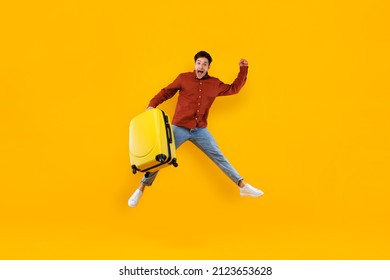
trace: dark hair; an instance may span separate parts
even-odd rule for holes
[[[197,59],[202,57],[207,59],[210,65],[212,61],[212,58],[210,54],[205,51],[200,51],[195,55],[194,59],[196,63]]]

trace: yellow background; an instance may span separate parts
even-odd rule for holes
[[[389,2],[383,0],[347,1],[178,1],[3,1],[0,8],[0,109],[1,129],[0,259],[390,259],[389,187],[390,183],[390,112],[389,107],[390,41]],[[150,99],[180,73],[193,70],[193,54],[202,49],[209,51],[213,57],[210,74],[230,84],[237,75],[239,58],[247,58],[250,66],[247,84],[238,95],[217,99],[211,111],[209,127],[227,157],[248,182],[264,191],[266,196],[258,199],[240,197],[237,189],[223,173],[189,142],[178,150],[179,168],[165,168],[135,209],[127,207],[127,200],[139,184],[141,174],[133,175],[129,167],[128,144],[128,126],[131,118],[145,109]],[[177,96],[159,107],[172,116]]]

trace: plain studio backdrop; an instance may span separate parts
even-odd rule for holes
[[[196,2],[170,1],[39,1],[5,1],[0,8],[1,43],[0,48],[0,168],[0,259],[388,259],[390,255],[389,235],[390,135],[389,84],[390,64],[389,3],[385,1],[221,1]],[[247,83],[238,95],[220,98],[215,101],[209,117],[209,127],[227,158],[247,181],[266,192],[260,199],[240,197],[237,187],[204,155],[190,143],[184,144],[177,152],[179,168],[165,168],[134,210],[127,206],[127,200],[139,184],[142,174],[131,174],[128,151],[128,128],[131,118],[145,110],[150,99],[180,73],[193,70],[193,55],[200,50],[207,50],[213,57],[210,74],[229,84],[237,76],[239,59],[246,58],[250,63]],[[172,117],[177,97],[159,106]]]

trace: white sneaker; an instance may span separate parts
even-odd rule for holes
[[[255,188],[249,184],[247,182],[242,188],[238,188],[240,189],[240,195],[242,196],[259,197],[263,195],[264,193],[264,192],[260,190]]]
[[[128,201],[128,205],[133,208],[136,207],[139,201],[142,196],[143,192],[141,190],[137,189],[133,194]]]

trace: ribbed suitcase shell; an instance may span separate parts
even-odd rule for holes
[[[146,172],[156,171],[171,164],[177,167],[176,156],[176,150],[173,132],[169,118],[162,110],[154,108],[146,111],[138,115],[131,120],[129,131],[130,136],[129,139],[130,161],[134,175],[137,171]]]

